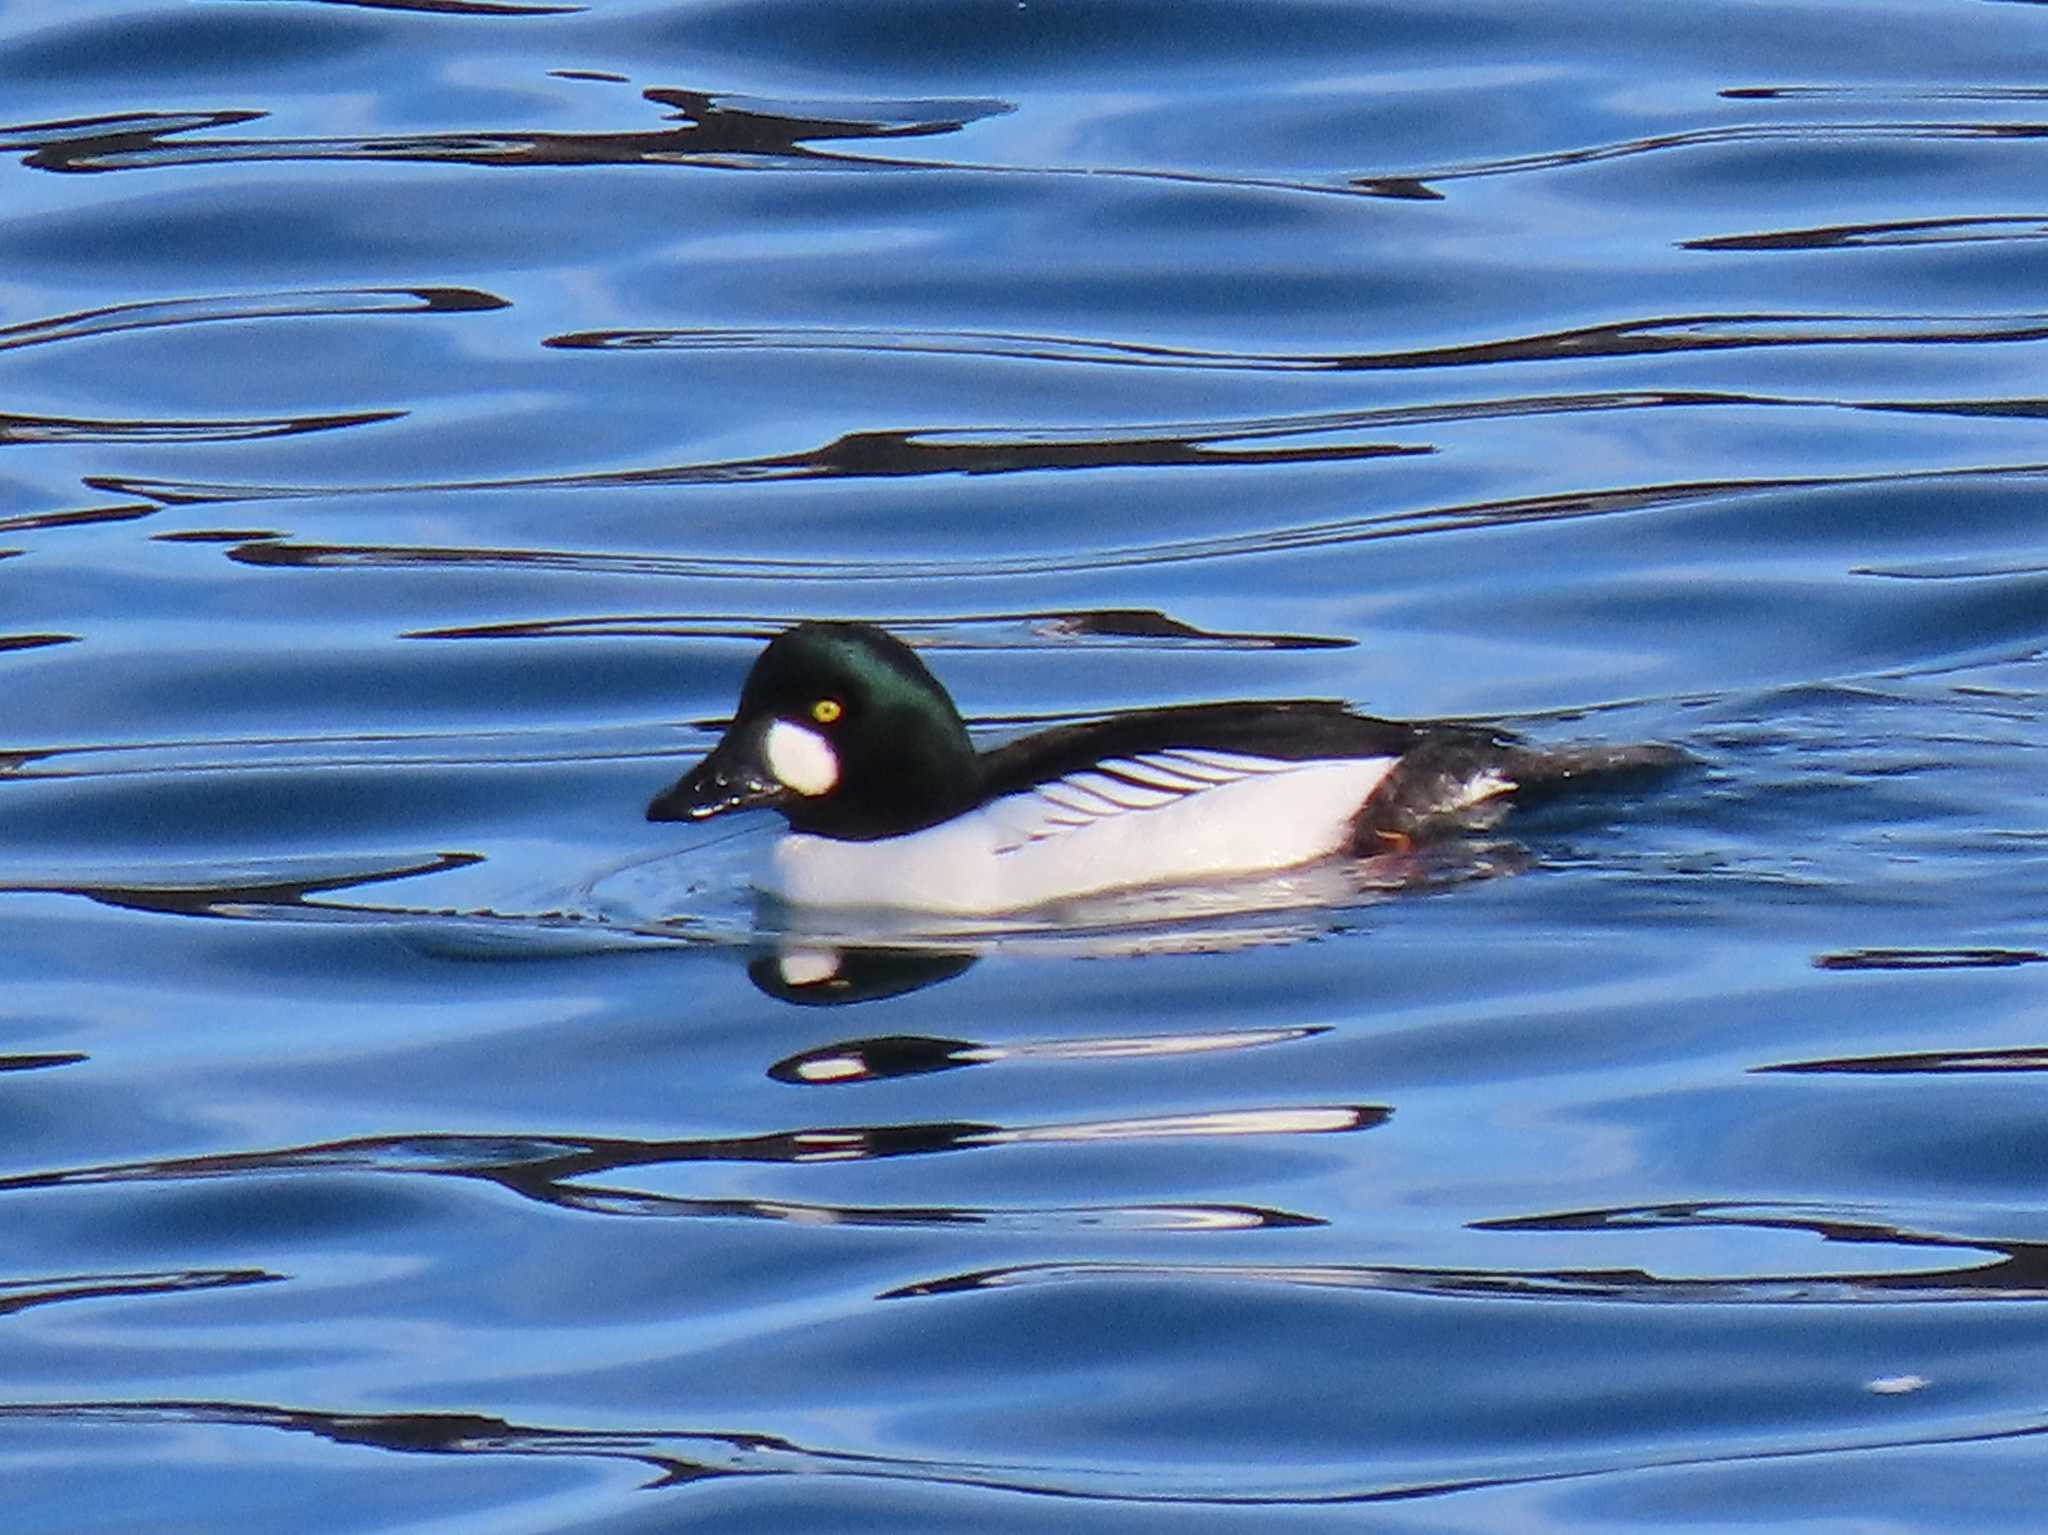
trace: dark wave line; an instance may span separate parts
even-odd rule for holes
[[[308,1435],[335,1444],[410,1455],[563,1457],[639,1463],[655,1473],[644,1489],[683,1489],[726,1477],[839,1476],[1113,1505],[1291,1509],[1373,1505],[1644,1473],[1776,1464],[1847,1455],[1902,1455],[1921,1449],[2019,1443],[2048,1436],[2048,1423],[1997,1418],[1992,1426],[1953,1428],[1903,1435],[1837,1430],[1834,1439],[1788,1444],[1779,1439],[1723,1451],[1588,1455],[1569,1465],[1538,1469],[1387,1480],[1375,1485],[1303,1490],[1276,1482],[1260,1487],[1258,1472],[1232,1467],[1228,1485],[1190,1485],[1187,1476],[1158,1471],[1149,1477],[1127,1468],[946,1461],[820,1448],[764,1432],[678,1428],[584,1430],[526,1425],[474,1413],[327,1411],[221,1400],[146,1399],[0,1402],[0,1419],[51,1425],[245,1427]]]
[[[1494,1232],[1614,1233],[1709,1228],[1804,1232],[1830,1244],[1875,1245],[1981,1253],[1985,1261],[1935,1270],[1847,1273],[1817,1272],[1748,1277],[1665,1277],[1637,1268],[1517,1270],[1354,1264],[1169,1264],[1134,1262],[1040,1262],[1016,1264],[919,1281],[884,1292],[879,1299],[916,1298],[1036,1284],[1138,1279],[1245,1283],[1459,1298],[1700,1305],[1817,1305],[2048,1300],[2048,1242],[1931,1234],[1889,1223],[1802,1212],[1790,1207],[1694,1202],[1476,1221],[1470,1229]]]
[[[1851,574],[1909,581],[1939,581],[1954,580],[1977,581],[2048,574],[2048,564],[2035,561],[1991,561],[1964,558],[1945,562],[1902,567],[1882,566],[1851,566]]]
[[[628,329],[569,333],[548,338],[546,346],[579,349],[773,350],[952,355],[1061,363],[1274,372],[1383,371],[1799,346],[1935,345],[2033,341],[2048,337],[2048,313],[1966,316],[1899,315],[1809,315],[1761,312],[1653,317],[1451,346],[1354,353],[1266,353],[1205,350],[1155,344],[1006,332],[877,330],[829,327]]]
[[[935,618],[891,618],[891,630],[919,648],[942,650],[1003,650],[1091,648],[1090,640],[1118,648],[1226,650],[1283,650],[1349,648],[1358,642],[1349,638],[1204,630],[1152,609],[1105,609]],[[797,621],[791,617],[738,618],[667,614],[637,614],[531,620],[408,631],[401,637],[425,639],[531,639],[630,637],[725,638],[767,641]]]
[[[1066,575],[1297,552],[1395,538],[1661,509],[1694,502],[1793,489],[1825,489],[1859,485],[1913,484],[2048,473],[2048,463],[1860,475],[1804,476],[1676,483],[1471,503],[1458,507],[1384,513],[1265,531],[1035,556],[847,561],[410,546],[321,544],[267,541],[230,547],[226,555],[239,563],[286,568],[424,568],[553,570],[669,578],[855,582]]]
[[[1272,1285],[1458,1299],[1605,1301],[1633,1304],[1720,1305],[1835,1305],[1882,1302],[1889,1304],[2048,1300],[2048,1276],[2034,1275],[2031,1284],[1987,1283],[1985,1277],[2003,1266],[1993,1262],[1930,1273],[1796,1273],[1744,1278],[1672,1278],[1637,1269],[1502,1270],[1360,1265],[1232,1265],[1095,1262],[1043,1262],[966,1272],[917,1282],[883,1292],[877,1299],[889,1300],[951,1295],[1040,1284],[1141,1280]]]
[[[893,139],[951,133],[974,121],[1014,110],[1011,102],[989,99],[793,104],[670,88],[643,90],[644,100],[673,108],[683,127],[581,134],[535,131],[476,131],[346,138],[186,140],[175,136],[264,117],[262,112],[132,114],[51,125],[61,131],[38,139],[34,125],[0,129],[0,149],[26,150],[25,164],[57,173],[93,173],[206,164],[365,160],[408,163],[450,163],[484,167],[609,165],[852,172],[950,172],[969,175],[1140,180],[1223,190],[1432,199],[1441,195],[1397,177],[1374,177],[1370,184],[1138,167],[1030,166],[911,159],[815,149],[818,141]],[[623,77],[603,72],[555,70],[558,77],[626,83]],[[79,130],[93,121],[105,124],[102,133]]]
[[[1950,415],[1969,418],[2035,419],[2048,416],[2048,399],[2037,397],[1970,400],[1863,402],[1857,408],[1908,414]]]
[[[373,315],[474,312],[508,307],[509,301],[480,290],[450,287],[307,290],[122,304],[0,327],[0,351],[153,328],[208,322]]]
[[[166,136],[255,121],[268,114],[252,110],[172,113],[159,112],[108,114],[38,123],[0,126],[0,152],[38,151],[69,143],[108,145],[128,143],[148,144]]]
[[[1723,88],[1716,93],[1720,98],[1735,100],[1861,99],[1929,101],[1948,100],[2017,102],[2048,101],[2048,88],[2015,86],[1925,86],[1820,84],[1816,85],[1745,87]],[[2039,3],[2039,0],[2020,0],[2020,3]]]
[[[176,420],[110,420],[0,414],[0,444],[48,444],[215,443],[277,438],[387,422],[403,418],[409,413],[401,408],[299,417],[253,418],[208,421]]]
[[[953,133],[973,122],[1013,110],[1008,102],[983,98],[788,103],[678,89],[655,88],[640,94],[680,126],[600,133],[478,131],[353,137],[188,139],[182,135],[251,120],[266,114],[140,114],[60,124],[51,136],[38,139],[33,126],[0,129],[0,149],[26,150],[25,165],[51,172],[78,173],[229,163],[382,161],[466,165],[475,167],[625,165],[737,167],[753,164],[857,170],[870,162],[809,147],[817,142],[914,138]]]
[[[1814,1298],[1824,1300],[1828,1285],[1849,1285],[1850,1291],[1835,1298],[1888,1302],[2018,1300],[2048,1299],[2048,1243],[2024,1239],[1931,1232],[1884,1219],[1770,1201],[1750,1202],[1703,1200],[1567,1211],[1473,1222],[1470,1230],[1508,1232],[1627,1234],[1676,1230],[1736,1230],[1804,1233],[1831,1245],[1869,1245],[1983,1253],[1989,1262],[1939,1270],[1851,1275],[1813,1274]],[[1803,1302],[1807,1296],[1797,1293],[1785,1299]]]
[[[635,1167],[728,1163],[798,1166],[880,1160],[1002,1147],[1128,1143],[1143,1141],[1341,1133],[1365,1130],[1386,1122],[1392,1110],[1375,1105],[1310,1105],[1014,1126],[953,1121],[802,1129],[737,1137],[653,1140],[573,1136],[442,1134],[366,1137],[278,1149],[82,1167],[0,1177],[0,1194],[52,1188],[342,1172],[440,1176],[484,1181],[543,1204],[606,1213],[704,1213],[792,1218],[798,1207],[769,1200],[694,1200],[592,1187],[589,1178]],[[1301,1225],[1317,1218],[1233,1205],[1201,1208],[1233,1212],[1254,1224]],[[967,1224],[1008,1213],[954,1209],[945,1218]],[[928,1209],[911,1218],[930,1221],[936,1214]]]
[[[315,3],[346,5],[350,7],[444,15],[495,17],[544,16],[583,14],[589,7],[576,4],[542,4],[518,3],[514,0],[311,0]]]
[[[527,730],[435,732],[396,735],[212,738],[0,749],[0,775],[23,778],[118,777],[172,772],[201,774],[371,767],[461,767],[603,762],[674,756],[676,748],[667,727],[613,728],[585,730]],[[120,885],[122,881],[111,876],[88,883]]]
[[[1735,236],[1704,238],[1681,242],[1684,249],[1711,251],[1843,250],[1847,249],[1939,245],[2037,239],[2048,237],[2048,215],[1989,215],[1976,217],[1938,218],[1827,226]]]
[[[30,513],[0,518],[0,532],[12,533],[144,519],[156,515],[162,508],[161,502],[151,504],[92,508],[40,513]]]
[[[191,916],[221,916],[252,904],[271,908],[303,906],[314,895],[390,882],[465,867],[481,861],[481,854],[445,853],[338,866],[333,859],[296,859],[233,873],[116,875],[101,877],[74,875],[48,878],[20,875],[0,876],[0,893],[76,895],[115,908]],[[0,756],[0,766],[18,759],[14,754]]]
[[[1580,395],[1545,395],[1298,415],[1092,428],[1038,429],[903,428],[850,433],[795,453],[601,472],[479,480],[330,486],[213,482],[106,475],[87,476],[85,484],[102,492],[144,497],[160,506],[512,490],[627,489],[641,487],[1084,471],[1114,468],[1175,468],[1347,462],[1439,452],[1434,444],[1329,439],[1380,430],[1496,419],[1643,409],[1736,406],[2024,417],[2048,413],[2045,401],[1820,401],[1715,391],[1607,391]]]
[[[87,476],[86,484],[97,490],[145,497],[161,506],[397,494],[417,495],[500,490],[608,489],[826,479],[905,478],[950,474],[980,475],[1138,467],[1156,468],[1351,461],[1434,452],[1434,445],[1371,441],[1332,442],[1331,437],[1424,425],[1603,411],[1726,405],[1791,406],[1809,403],[1789,399],[1711,391],[1607,391],[1578,395],[1543,395],[1299,415],[1103,427],[1011,429],[906,428],[848,433],[811,449],[786,454],[592,473],[462,481],[333,486],[243,484],[114,476]]]
[[[607,1189],[581,1184],[563,1188],[550,1204],[586,1214],[675,1219],[759,1220],[794,1223],[809,1228],[832,1226],[853,1229],[966,1229],[1035,1234],[1124,1232],[1173,1233],[1240,1232],[1261,1229],[1298,1229],[1328,1226],[1326,1219],[1285,1210],[1231,1203],[1159,1204],[991,1208],[970,1206],[852,1206],[766,1198],[704,1198]]]
[[[2048,137],[2048,123],[1904,122],[1752,123],[1693,129],[1595,145],[1466,163],[1433,170],[1401,173],[1389,178],[1369,176],[1354,179],[1353,186],[1367,192],[1384,182],[1392,184],[1392,195],[1414,196],[1413,187],[1430,188],[1434,183],[1564,169],[1664,152],[1739,144],[1791,142],[1801,144],[1903,140],[1914,142],[1996,139],[2033,139]]]
[[[1813,961],[1817,968],[1832,970],[1911,970],[1977,968],[2003,968],[2048,962],[2048,955],[2038,951],[1997,948],[1917,949],[1870,949],[1843,951],[1821,955]]]
[[[1750,1068],[1755,1073],[1878,1075],[1908,1074],[1919,1075],[1986,1073],[2027,1073],[2048,1071],[2048,1046],[2015,1046],[1976,1050],[1946,1050],[1797,1061]],[[2036,954],[2034,960],[2048,959]]]
[[[258,540],[280,538],[287,535],[273,529],[247,528],[211,528],[160,532],[150,535],[150,541],[177,544],[230,544]]]
[[[372,160],[470,164],[478,166],[628,164],[745,169],[807,169],[945,172],[966,175],[1134,180],[1228,190],[1420,200],[1440,199],[1440,183],[1551,171],[1628,158],[1734,144],[2021,139],[2048,136],[2048,124],[1980,122],[1753,123],[1718,126],[1422,170],[1368,172],[1328,179],[1209,172],[1131,165],[1031,165],[912,159],[815,150],[812,142],[948,134],[980,118],[1014,109],[1010,102],[982,100],[903,104],[934,108],[926,120],[910,124],[850,119],[848,104],[822,103],[833,115],[811,115],[792,104],[672,88],[643,90],[644,100],[673,108],[686,124],[672,129],[576,134],[529,131],[481,131],[351,138],[167,140],[169,135],[215,125],[183,113],[176,128],[152,135],[137,126],[106,140],[77,136],[37,144],[24,128],[0,129],[0,147],[29,148],[28,165],[58,172],[89,172],[225,162]],[[126,121],[139,126],[147,115],[135,114]]]
[[[286,1276],[261,1269],[229,1269],[81,1275],[0,1282],[0,1317],[38,1307],[71,1301],[181,1294],[278,1282]]]
[[[1349,461],[1433,453],[1431,445],[1378,441],[1329,442],[1331,436],[1379,427],[1378,411],[1121,427],[1054,429],[894,429],[848,433],[812,449],[787,454],[596,473],[421,484],[336,487],[238,485],[89,475],[86,483],[98,490],[143,494],[162,505],[376,494],[756,483],[822,479],[912,478],[946,474],[983,475],[1045,471]],[[1623,397],[1601,396],[1591,401],[1526,403],[1506,414],[1611,408]],[[1658,397],[1627,397],[1629,404],[1658,403]]]

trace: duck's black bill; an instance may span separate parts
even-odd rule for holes
[[[750,740],[737,740],[730,734],[697,766],[647,805],[646,819],[657,822],[702,820],[734,810],[779,807],[791,792],[764,769]]]

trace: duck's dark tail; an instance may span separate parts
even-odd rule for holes
[[[1493,824],[1511,803],[1541,802],[1574,792],[1613,789],[1680,769],[1694,761],[1684,750],[1664,745],[1601,746],[1536,748],[1502,737],[1459,731],[1428,740],[1411,749],[1367,801],[1354,824],[1354,849],[1363,855],[1405,848],[1420,840],[1454,830]]]
[[[1545,797],[1586,787],[1620,786],[1619,781],[1666,774],[1691,764],[1694,759],[1680,748],[1660,744],[1514,749],[1504,770],[1515,782],[1519,799]]]

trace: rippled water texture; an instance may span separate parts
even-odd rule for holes
[[[1346,3],[1342,0],[661,0],[0,0],[0,1476],[8,1535],[223,1532],[2037,1530],[2048,1405],[2048,815],[2041,792],[2048,739],[2048,6],[2003,0]],[[814,615],[884,620],[920,647],[980,731],[1203,697],[1336,697],[1382,715],[1495,719],[1540,740],[1673,741],[1698,760],[1676,780],[1549,807],[1424,855],[932,934],[757,910],[744,883],[763,825],[649,826],[642,806],[711,740],[762,637]]]

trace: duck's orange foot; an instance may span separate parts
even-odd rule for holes
[[[1413,848],[1413,840],[1407,833],[1395,830],[1375,829],[1375,835],[1384,846],[1382,851],[1391,854],[1409,853]]]

